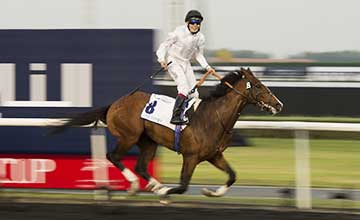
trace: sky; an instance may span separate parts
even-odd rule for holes
[[[248,49],[268,52],[277,56],[283,56],[304,51],[324,51],[347,50],[360,50],[360,31],[359,27],[360,19],[360,1],[356,0],[221,0],[223,1],[209,0],[209,13],[211,29],[208,34],[211,37],[209,47],[214,48],[222,47],[227,48]]]
[[[156,29],[157,44],[161,42],[174,24],[182,24],[186,10],[193,8],[199,9],[205,18],[202,30],[206,37],[206,49],[218,49],[222,48],[238,50],[253,50],[268,53],[279,59],[288,55],[308,51],[320,52],[346,50],[360,50],[360,30],[359,26],[360,18],[360,0],[354,0],[131,0],[0,0],[0,29],[14,29],[25,28],[29,29],[64,28],[149,28]]]

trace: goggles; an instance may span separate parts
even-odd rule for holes
[[[197,18],[193,18],[189,20],[189,24],[193,24],[191,25],[196,24],[200,25],[201,24],[201,20]]]

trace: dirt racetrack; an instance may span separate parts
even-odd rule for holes
[[[140,202],[134,203],[123,201],[124,202],[98,203],[78,202],[71,204],[65,204],[60,201],[47,203],[36,201],[0,201],[0,220],[56,220],[60,219],[71,220],[88,220],[93,219],[108,220],[112,219],[121,220],[133,220],[142,219],[159,220],[163,219],[170,220],[188,220],[192,219],[205,220],[256,220],[350,220],[360,219],[360,214],[317,212],[301,212],[294,209],[283,209],[277,208],[269,209],[265,209],[250,207],[239,207],[228,204],[224,205],[204,204],[189,204],[183,203],[164,206],[157,203],[145,203]]]

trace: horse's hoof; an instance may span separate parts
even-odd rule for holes
[[[224,196],[227,191],[228,191],[229,187],[225,186],[223,186],[219,187],[216,191],[210,190],[212,189],[203,188],[202,190],[202,194],[209,197],[220,197]]]
[[[164,186],[160,183],[158,182],[151,182],[153,183],[148,183],[145,188],[145,189],[149,191],[155,192]]]
[[[130,187],[128,191],[128,195],[131,196],[132,196],[136,195],[139,189],[139,182],[137,181],[133,181],[135,182],[132,182]]]
[[[130,196],[134,196],[138,193],[137,192],[136,190],[129,190],[127,192],[129,197]]]
[[[164,186],[154,192],[156,193],[156,194],[160,196],[166,196],[168,191],[171,189],[171,188]]]
[[[206,188],[203,188],[201,192],[202,192],[202,194],[208,197],[215,197],[214,194],[216,193],[214,191]]]
[[[159,202],[164,205],[170,205],[171,204],[171,200],[169,195],[162,195],[164,196],[160,196]]]

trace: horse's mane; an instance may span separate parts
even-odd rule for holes
[[[208,96],[202,97],[202,100],[205,101],[210,101],[216,99],[225,95],[230,91],[230,89],[226,84],[225,86],[225,82],[227,82],[232,85],[233,85],[237,82],[242,79],[242,74],[239,72],[230,72],[224,76],[219,84],[215,86],[215,89],[211,91],[210,92]]]

